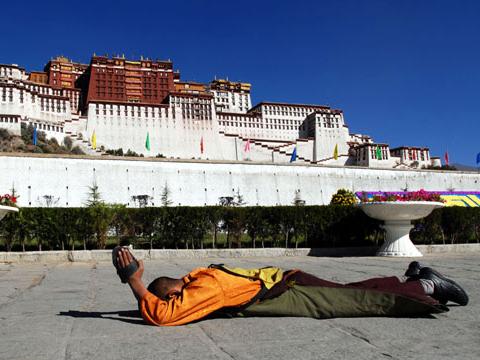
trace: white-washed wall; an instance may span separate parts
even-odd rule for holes
[[[114,149],[121,148],[125,151],[129,149],[147,156],[154,156],[158,154],[163,154],[169,157],[188,159],[192,158],[213,159],[225,159],[235,155],[234,148],[225,146],[225,141],[219,136],[216,118],[206,119],[199,121],[182,117],[181,110],[177,107],[131,105],[111,105],[91,103],[89,107],[86,129],[83,135],[85,139],[91,139],[94,131],[96,135],[97,147],[103,146],[107,149]],[[151,150],[147,151],[145,145],[148,132]],[[201,143],[203,137],[203,154],[201,150]],[[149,113],[146,117],[146,108]]]
[[[135,195],[150,195],[153,199],[151,204],[160,205],[160,197],[166,183],[170,191],[170,197],[174,205],[216,205],[220,196],[233,196],[238,190],[248,205],[291,205],[296,191],[300,191],[303,200],[309,205],[329,203],[332,195],[340,188],[345,188],[355,191],[396,191],[406,187],[411,190],[424,189],[432,191],[453,190],[463,190],[480,191],[480,174],[469,172],[441,172],[420,170],[415,171],[324,166],[306,166],[295,164],[275,165],[271,164],[193,161],[154,161],[48,157],[42,156],[2,156],[0,158],[0,193],[8,192],[14,186],[19,196],[19,206],[43,206],[43,196],[48,195],[58,200],[56,206],[83,206],[88,197],[89,188],[96,181],[103,199],[110,203],[120,203],[134,206],[131,197]]]

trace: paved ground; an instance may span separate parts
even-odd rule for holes
[[[0,359],[115,359],[344,359],[480,359],[480,301],[479,278],[480,267],[477,254],[457,255],[431,256],[422,259],[462,283],[470,295],[471,304],[466,307],[452,306],[450,312],[429,318],[359,318],[320,320],[301,318],[255,318],[213,319],[178,327],[156,327],[143,325],[136,311],[136,303],[127,286],[121,285],[109,263],[69,263],[40,265],[0,264]],[[402,273],[409,259],[375,258],[340,258],[284,257],[280,258],[254,258],[151,261],[146,264],[146,280],[152,280],[154,275],[181,276],[194,267],[222,262],[243,267],[275,265],[285,268],[300,268],[325,278],[340,282],[353,281],[380,275],[394,275]]]

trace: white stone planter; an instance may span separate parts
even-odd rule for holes
[[[414,245],[409,237],[409,233],[413,226],[410,221],[425,217],[430,214],[433,210],[445,206],[440,202],[416,201],[397,201],[393,202],[380,202],[362,203],[358,205],[367,215],[373,218],[384,221],[383,227],[386,231],[386,239],[384,243],[377,252],[377,256],[394,256],[417,257],[423,256],[420,252]]]
[[[14,207],[12,207],[0,205],[0,220],[2,220],[5,215],[9,212],[17,212],[19,211],[18,208]]]
[[[17,212],[19,211],[17,207],[13,207],[0,205],[0,223],[4,217],[10,212]]]

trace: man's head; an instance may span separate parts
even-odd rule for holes
[[[183,280],[166,277],[159,277],[151,282],[148,286],[148,291],[152,293],[158,297],[163,300],[167,300],[171,295],[181,293],[184,284]]]

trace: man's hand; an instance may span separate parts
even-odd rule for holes
[[[124,248],[122,248],[119,252],[118,259],[119,267],[123,269],[124,268],[128,266],[132,263],[136,261],[133,257],[128,249]],[[138,260],[140,261],[137,261],[138,266],[138,270],[133,274],[130,276],[129,281],[133,278],[135,278],[140,281],[143,275],[144,269],[143,260]]]
[[[142,278],[144,271],[144,265],[142,260],[137,261],[138,266],[138,270],[133,274],[129,277],[128,282],[137,300],[140,300],[148,291],[143,283]],[[133,262],[136,261],[133,257],[128,249],[122,248],[118,254],[118,263],[120,268],[124,268]]]

